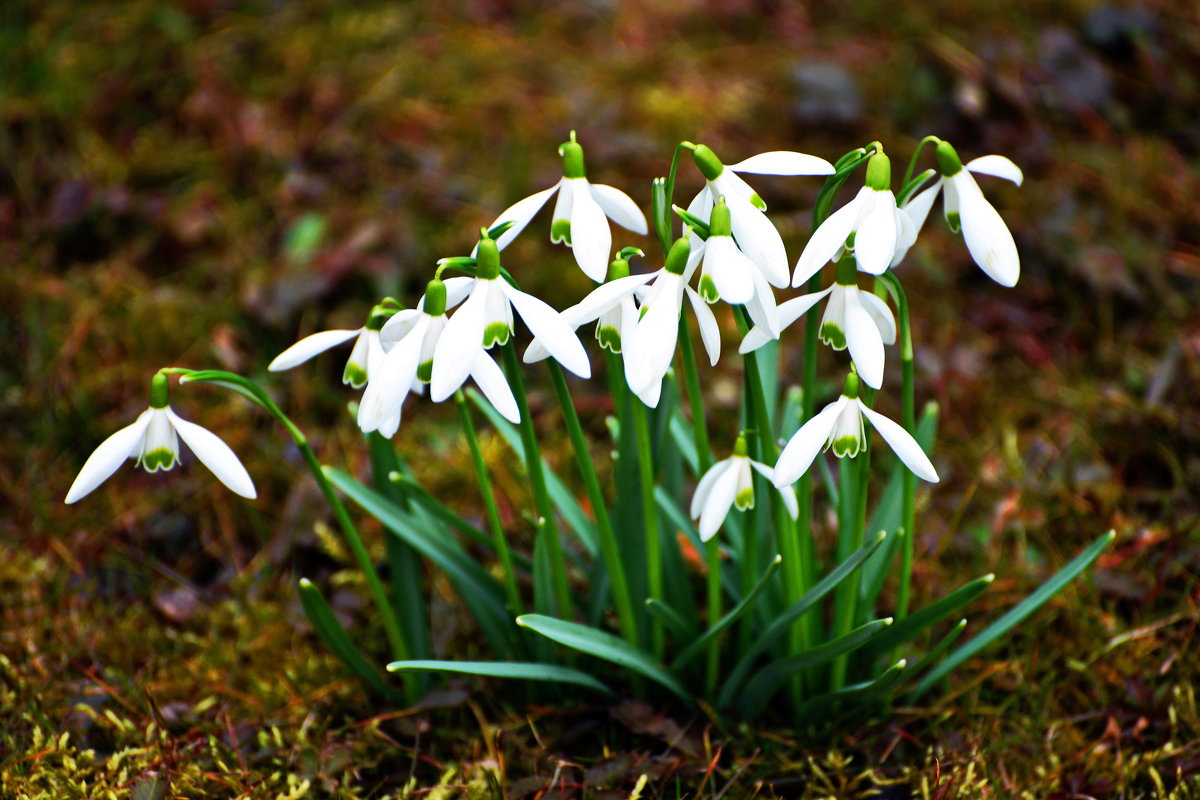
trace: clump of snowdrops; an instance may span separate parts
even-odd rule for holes
[[[1093,561],[1113,535],[1103,535],[1042,587],[963,645],[960,609],[986,590],[993,576],[980,576],[921,609],[910,608],[917,492],[939,481],[932,453],[938,411],[929,403],[917,418],[909,302],[901,282],[902,264],[939,196],[949,230],[961,234],[975,263],[1000,286],[1015,286],[1021,267],[1013,238],[973,174],[1022,182],[1022,172],[1008,158],[990,154],[963,164],[953,145],[932,136],[921,141],[899,181],[880,142],[850,151],[834,162],[797,152],[773,150],[727,166],[707,145],[681,142],[664,177],[652,182],[650,217],[623,190],[588,181],[582,146],[573,134],[560,148],[562,181],[512,205],[481,231],[470,255],[442,258],[413,307],[387,297],[370,309],[360,329],[323,331],[304,338],[271,361],[270,371],[292,369],[331,348],[353,342],[343,382],[362,391],[356,412],[374,468],[369,483],[320,462],[303,433],[258,383],[232,372],[165,367],[151,379],[150,408],[95,449],[66,496],[70,504],[93,490],[130,458],[151,472],[179,463],[179,438],[232,492],[254,499],[253,481],[232,450],[214,434],[172,411],[169,381],[214,383],[244,395],[280,422],[298,446],[363,574],[392,658],[384,672],[364,654],[311,581],[300,581],[302,604],[321,639],[370,690],[394,702],[415,701],[439,671],[568,684],[583,692],[670,696],[746,719],[770,713],[811,729],[915,699],[1036,609]],[[452,510],[418,483],[395,452],[404,406],[419,407],[427,401],[456,403],[487,525],[482,528]],[[519,288],[528,266],[503,260],[504,248],[526,230],[553,196],[550,243],[565,245],[596,288],[562,312]],[[759,173],[822,180],[810,236],[793,268],[764,200],[743,177]],[[455,587],[486,643],[489,660],[466,661],[431,651],[427,570],[440,570]],[[525,532],[504,526],[476,429],[482,420],[508,443],[528,479],[534,506]],[[602,486],[565,372],[589,379],[596,361],[604,363],[611,404],[611,486]],[[527,400],[524,371],[547,369],[579,474],[558,476],[544,462]],[[697,349],[714,365],[736,346],[744,378],[739,414],[710,415],[702,389]],[[344,497],[387,529],[386,571],[371,560]],[[686,208],[674,204],[682,163],[691,160],[701,187]],[[817,378],[818,348],[839,352],[840,371]],[[724,346],[714,307],[736,321],[741,338]],[[780,376],[781,353],[801,350],[804,374]],[[832,542],[816,522],[825,503],[838,520]],[[832,209],[840,189],[861,183],[850,202]],[[652,233],[660,252],[650,257],[641,247]],[[518,350],[517,317],[531,336]],[[916,172],[927,145],[935,165]],[[899,361],[900,381],[884,381]],[[801,292],[779,303],[777,290]],[[568,487],[577,479],[587,502]]]

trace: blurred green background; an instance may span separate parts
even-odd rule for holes
[[[929,132],[954,142],[963,157],[1004,153],[1025,169],[1023,188],[983,178],[984,190],[1013,230],[1023,262],[1019,286],[1007,291],[989,282],[935,217],[903,269],[916,323],[918,396],[942,403],[938,465],[944,480],[930,496],[918,575],[929,593],[945,583],[946,561],[1000,573],[999,589],[1019,590],[1110,526],[1122,537],[1097,584],[1104,601],[1091,630],[1112,633],[1181,608],[1195,598],[1197,494],[1200,484],[1200,202],[1200,23],[1194,3],[1057,0],[904,3],[683,0],[679,2],[225,2],[217,0],[10,3],[0,6],[0,529],[0,545],[15,555],[4,575],[0,653],[27,657],[37,608],[71,606],[101,583],[100,600],[133,606],[146,600],[146,562],[218,597],[254,564],[308,568],[318,559],[312,522],[324,512],[291,447],[244,401],[200,386],[173,393],[174,409],[220,433],[243,458],[261,491],[256,504],[234,498],[197,465],[151,477],[127,467],[77,507],[61,501],[90,450],[145,407],[149,377],[158,366],[221,367],[264,378],[266,362],[303,333],[358,325],[382,293],[413,302],[438,257],[469,252],[478,229],[509,204],[559,179],[556,145],[577,129],[594,180],[618,185],[648,209],[650,178],[664,173],[678,139],[708,143],[729,163],[761,151],[790,148],[832,159],[877,138],[900,165]],[[268,380],[281,403],[312,435],[324,460],[360,467],[363,457],[339,381],[344,352]],[[589,288],[567,252],[549,247],[542,217],[504,257],[517,278],[561,309]],[[445,466],[466,462],[443,409],[410,400],[396,446],[433,483],[462,480]],[[756,180],[794,260],[807,235],[817,179]],[[730,358],[710,375],[716,403],[727,403],[739,377]],[[691,198],[699,178],[685,163],[677,200]],[[80,672],[80,650],[67,647],[63,670]],[[603,407],[593,406],[589,423],[602,434]],[[32,588],[24,578],[40,570],[48,582]]]

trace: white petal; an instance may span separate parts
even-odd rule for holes
[[[505,222],[513,222],[512,226],[496,240],[497,247],[502,250],[517,236],[545,204],[551,195],[560,188],[558,183],[551,187],[521,200],[504,210],[488,228],[490,230]]]
[[[859,300],[876,325],[880,333],[884,345],[893,345],[896,341],[897,331],[896,322],[890,308],[884,300],[870,292],[859,290],[858,295]]]
[[[696,487],[690,507],[690,517],[698,520],[714,485],[720,477],[734,465],[731,459],[724,459],[714,464],[701,478]]]
[[[389,350],[406,336],[420,319],[426,316],[420,309],[403,309],[395,314],[386,321],[379,333],[385,350]],[[418,306],[423,309],[423,297]]]
[[[957,188],[954,180],[943,179],[942,183],[943,187],[943,212],[948,225],[953,232],[958,232],[959,228],[957,224],[951,224],[951,216],[959,214],[959,201]],[[967,173],[960,173],[961,176]]]
[[[720,336],[718,324],[711,310],[698,293],[689,287],[684,287],[696,316],[703,345],[708,355],[711,366],[715,366],[719,358],[720,352]]]
[[[1013,238],[1002,218],[994,208],[983,196],[978,186],[965,171],[951,179],[958,194],[962,233],[969,252],[975,261],[986,274],[1002,286],[1011,287],[1018,282],[1020,271],[1019,258]]]
[[[861,204],[870,197],[866,193],[875,194],[870,189],[863,187],[853,200],[829,216],[817,229],[810,238],[797,262],[792,281],[792,287],[799,287],[831,260],[842,247],[858,220]]]
[[[639,234],[646,235],[648,231],[647,223],[645,217],[635,201],[622,191],[611,186],[596,183],[590,184],[594,198],[607,216],[622,227]]]
[[[485,396],[498,412],[515,425],[520,422],[519,408],[506,377],[500,368],[485,351],[479,350],[471,369],[470,375]]]
[[[918,477],[926,481],[937,483],[939,479],[931,462],[915,439],[900,425],[868,407],[860,400],[856,400],[861,411],[904,464]]]
[[[889,190],[873,192],[871,208],[858,226],[854,244],[854,253],[859,269],[874,275],[879,275],[887,270],[895,253],[898,235],[897,222],[897,209],[893,193]]]
[[[910,198],[908,202],[900,209],[901,230],[897,240],[896,251],[889,266],[894,267],[902,261],[911,247],[915,242],[920,230],[923,226],[932,207],[933,203],[941,189],[941,180]]]
[[[430,398],[435,402],[442,402],[462,386],[470,372],[477,351],[481,350],[485,323],[484,316],[488,292],[487,281],[475,281],[476,285],[467,299],[449,319],[438,341],[434,356],[430,387]]]
[[[589,378],[591,374],[590,365],[587,354],[571,326],[550,306],[538,298],[515,289],[503,281],[497,281],[499,287],[534,335],[540,339],[551,355],[567,369],[580,377]]]
[[[755,209],[760,214],[764,213],[762,209],[756,207],[752,198],[757,197],[759,202],[765,204],[752,187],[742,178],[731,170],[727,169],[720,174],[716,179],[708,183],[709,192],[714,204],[720,196],[724,195],[728,204],[732,205],[733,201],[741,202]]]
[[[359,427],[365,434],[378,429],[385,435],[384,423],[396,418],[397,425],[399,411],[416,377],[421,356],[423,340],[431,319],[428,315],[422,314],[420,319],[406,337],[395,345],[375,371],[371,374],[365,391],[360,401],[357,419]]]
[[[570,218],[571,230],[571,246],[577,263],[587,276],[596,282],[603,282],[607,274],[612,244],[611,232],[606,215],[595,199],[586,178],[572,179],[573,185],[573,201]]]
[[[798,499],[794,487],[790,485],[777,488],[792,520],[798,519],[799,514]],[[750,459],[750,463],[754,470],[758,472],[770,482],[774,483],[774,470],[766,465]]]
[[[704,256],[704,268],[706,273],[712,277],[721,300],[731,304],[745,304],[754,296],[753,274],[757,268],[738,248],[733,239],[728,236],[714,236],[707,239]]]
[[[796,175],[829,175],[834,173],[834,166],[822,158],[793,151],[772,151],[753,156],[727,168],[736,172],[755,174]]]
[[[623,350],[626,354],[626,373],[629,386],[640,396],[654,385],[660,384],[668,369],[674,354],[678,336],[678,323],[683,291],[682,278],[669,273],[663,273],[655,283],[655,287],[659,290],[635,328],[634,341],[623,345]]]
[[[281,371],[289,369],[306,361],[318,354],[358,336],[362,329],[352,330],[340,330],[319,331],[300,340],[278,355],[268,366],[268,371]]]
[[[815,293],[803,295],[784,302],[777,307],[777,316],[780,328],[787,328],[825,297],[833,290],[833,285],[826,289]],[[739,348],[739,352],[744,354],[760,348],[773,338],[768,330],[761,325],[756,325],[747,334]]]
[[[711,214],[715,202],[706,182],[706,187],[695,196],[687,208],[688,213],[705,222],[710,222]],[[698,236],[693,233],[689,238],[689,243],[692,249],[692,254],[696,253],[704,241]]]
[[[552,216],[552,222],[570,221],[573,204],[573,196],[576,185],[575,180],[564,177],[560,183],[560,191],[555,203]],[[551,241],[556,244],[565,240],[558,237],[552,227],[551,236]]]
[[[631,275],[605,283],[595,289],[576,306],[578,325],[596,319],[619,304],[626,297],[631,296],[634,290],[644,285],[657,276],[658,272]]]
[[[774,468],[773,483],[778,488],[791,485],[808,469],[817,455],[824,447],[842,409],[849,400],[843,396],[827,406],[801,427],[787,443]]]
[[[249,474],[231,449],[216,435],[204,428],[181,418],[168,407],[165,411],[175,430],[196,456],[221,482],[237,494],[248,499],[255,499],[256,492]]]
[[[1016,164],[1006,157],[998,155],[988,155],[974,159],[965,165],[966,169],[977,174],[985,174],[1009,180],[1019,187],[1023,181],[1023,174],[1021,170]]]
[[[731,216],[732,232],[742,252],[761,269],[771,284],[780,288],[788,286],[788,259],[780,234],[768,218],[748,202],[732,201],[727,198]]]
[[[446,310],[453,309],[461,303],[468,297],[476,279],[468,276],[458,276],[443,279],[446,292]],[[418,307],[423,310],[423,297],[422,302]]]
[[[701,540],[706,542],[714,536],[731,509],[737,494],[739,472],[738,465],[731,461],[730,468],[725,470],[714,483],[701,511],[698,527]]]
[[[70,488],[65,499],[65,503],[72,504],[91,492],[115,472],[125,460],[134,456],[140,449],[140,442],[146,431],[152,415],[152,408],[141,413],[132,424],[119,430],[104,440],[88,458]]]
[[[761,271],[755,270],[752,275],[755,290],[753,298],[746,305],[746,309],[753,323],[764,328],[772,338],[778,338],[781,330],[780,319],[772,288]]]
[[[861,304],[860,297],[864,293],[853,287],[848,287],[845,298],[845,331],[847,346],[854,364],[865,383],[872,388],[877,389],[881,388],[884,369],[885,353],[880,331],[871,316]]]

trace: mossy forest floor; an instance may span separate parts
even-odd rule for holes
[[[136,0],[127,3],[11,2],[0,8],[0,621],[0,799],[322,797],[1075,798],[1200,797],[1197,576],[1200,572],[1200,164],[1200,21],[1186,3],[999,2],[629,3],[297,3]],[[366,459],[332,355],[284,376],[266,377],[265,363],[302,333],[357,325],[380,294],[414,298],[438,257],[463,253],[500,208],[558,179],[555,146],[577,128],[595,177],[645,199],[679,139],[705,142],[734,160],[768,149],[796,149],[829,157],[878,138],[901,164],[926,132],[952,140],[965,156],[1005,153],[1026,169],[1024,187],[987,186],[1023,254],[1021,284],[1006,291],[986,281],[938,220],[931,220],[904,273],[916,324],[918,397],[941,405],[937,487],[923,495],[915,592],[924,600],[988,571],[998,580],[967,615],[977,631],[1108,528],[1118,539],[1093,570],[915,708],[815,741],[780,724],[738,725],[669,704],[557,702],[510,685],[452,680],[408,709],[373,702],[315,641],[293,588],[301,575],[319,582],[364,649],[382,655],[382,635],[293,448],[242,400],[199,386],[177,394],[177,410],[223,434],[256,478],[258,502],[237,500],[195,464],[153,477],[127,468],[76,507],[61,501],[90,450],[144,407],[149,376],[158,366],[223,367],[260,377],[309,433],[322,460],[361,472]],[[465,515],[480,516],[451,408],[409,408],[395,445],[427,484]],[[505,253],[526,286],[563,308],[589,288],[567,254],[530,238]],[[816,181],[768,178],[762,186],[794,259],[807,233]],[[440,652],[459,656],[476,648],[448,583],[427,574]],[[526,492],[499,441],[484,437],[508,521],[518,526]],[[731,358],[704,375],[720,414],[741,378]],[[602,439],[606,409],[578,383],[583,422]],[[549,392],[535,383],[535,414]]]

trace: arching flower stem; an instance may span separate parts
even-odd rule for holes
[[[637,444],[645,555],[647,570],[647,597],[663,601],[662,547],[658,511],[655,495],[655,472],[652,449],[652,440],[648,420],[648,407],[638,397],[630,398]],[[657,659],[662,660],[665,648],[665,637],[662,624],[655,616],[649,616],[651,651]]]

